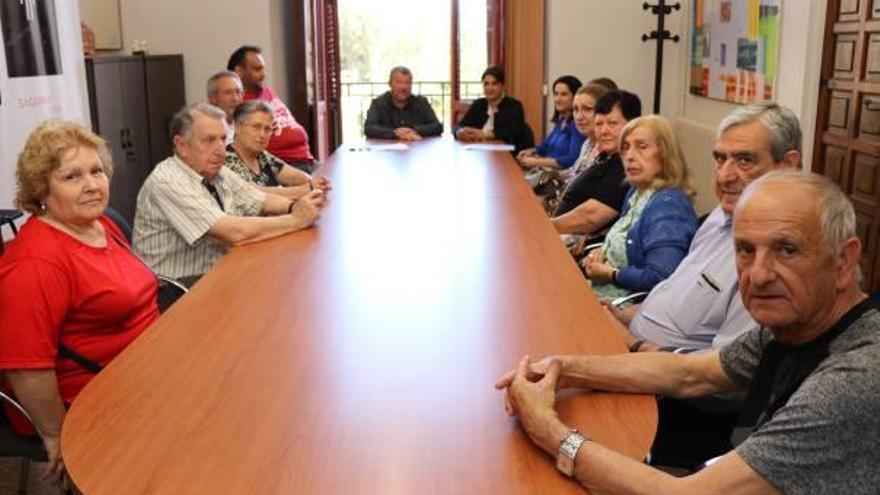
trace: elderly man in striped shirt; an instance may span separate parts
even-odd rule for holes
[[[225,113],[212,105],[202,103],[185,107],[174,116],[171,125],[175,154],[158,164],[145,182],[138,195],[133,240],[135,249],[156,272],[191,284],[210,269],[232,246],[265,240],[309,227],[318,219],[324,204],[324,192],[315,190],[295,201],[276,195],[261,192],[225,168]]]

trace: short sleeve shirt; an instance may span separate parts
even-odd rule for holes
[[[57,356],[60,342],[79,354],[102,365],[106,365],[129,344],[146,330],[158,316],[156,301],[157,281],[148,268],[132,254],[119,229],[106,216],[99,219],[105,229],[106,247],[92,247],[32,215],[0,259],[0,370],[54,370],[58,383],[58,391],[63,401],[68,405],[95,375],[76,363]]]
[[[880,312],[874,309],[865,313],[830,344],[829,354],[774,416],[736,448],[736,452],[758,473],[785,494],[876,494],[880,485],[880,449],[875,445],[880,434]],[[774,337],[767,329],[755,329],[741,336],[720,352],[722,366],[728,376],[743,387],[748,387],[757,369],[764,347]]]
[[[260,214],[265,198],[263,193],[224,166],[213,182],[223,204],[223,210],[203,183],[203,178],[177,156],[169,158],[158,164],[145,182],[138,196],[133,236],[134,248],[157,273],[174,278],[188,277],[205,274],[229,249],[218,240],[206,235],[209,229],[224,215],[255,216]]]

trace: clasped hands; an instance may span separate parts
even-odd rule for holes
[[[558,447],[558,438],[554,431],[559,429],[561,425],[554,409],[557,390],[566,387],[566,380],[563,374],[563,357],[551,356],[532,362],[530,356],[524,356],[516,369],[507,373],[495,383],[495,389],[506,390],[505,410],[509,416],[516,417],[532,441],[548,452],[553,453]]]
[[[332,190],[332,185],[330,181],[327,177],[323,176],[315,176],[311,181],[312,189],[318,189],[322,190],[325,194]]]
[[[399,127],[394,129],[394,133],[397,138],[401,140],[408,141],[418,141],[422,140],[422,136],[417,133],[414,129],[407,127]]]
[[[484,131],[481,129],[470,127],[463,127],[456,132],[456,136],[460,141],[470,142],[490,140],[495,139],[494,133],[491,131]]]
[[[607,263],[604,252],[601,248],[596,248],[589,252],[582,262],[586,274],[593,282],[607,283],[611,283],[613,279],[614,268]]]

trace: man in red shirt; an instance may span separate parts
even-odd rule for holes
[[[270,139],[267,151],[288,163],[308,173],[312,172],[316,166],[315,159],[310,150],[308,136],[303,126],[297,123],[289,109],[277,95],[272,88],[264,83],[266,77],[265,64],[260,47],[245,45],[233,52],[228,61],[227,69],[238,74],[244,86],[244,101],[256,99],[268,103],[273,110],[275,130]]]

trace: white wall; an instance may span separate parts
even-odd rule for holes
[[[620,86],[641,96],[644,110],[649,113],[653,107],[654,78],[656,46],[655,41],[641,42],[641,34],[647,34],[656,28],[656,18],[642,9],[643,0],[548,0],[547,5],[547,70],[548,84],[561,74],[574,74],[585,83],[593,78],[604,76],[613,78]],[[664,67],[666,75],[685,72],[684,60],[667,41],[664,56]],[[675,81],[667,76],[664,80],[661,113],[668,115],[675,110],[673,94],[679,90]],[[667,30],[682,35],[683,17],[679,10],[667,18]],[[549,107],[552,115],[552,100]]]
[[[184,61],[187,102],[205,101],[205,83],[208,77],[216,71],[225,69],[229,54],[244,43],[261,46],[267,65],[267,83],[273,87],[286,102],[288,94],[284,47],[283,0],[248,1],[241,0],[120,0],[124,52],[129,53],[133,39],[146,40],[148,53],[157,54],[183,53]]]
[[[641,95],[646,113],[653,108],[653,90],[655,47],[654,42],[642,43],[640,36],[656,28],[656,17],[642,9],[643,0],[548,0],[548,44],[547,71],[549,82],[559,75],[569,73],[576,75],[584,82],[599,76],[610,76],[622,87]],[[788,0],[783,2],[782,26],[777,101],[793,110],[801,119],[804,132],[805,165],[809,166],[814,134],[825,15],[827,0]],[[683,38],[678,44],[666,43],[661,114],[671,119],[685,118],[715,127],[722,117],[734,108],[733,104],[692,96],[687,93],[690,0],[680,0],[684,8],[667,16],[667,29]],[[547,106],[552,111],[552,100]]]

